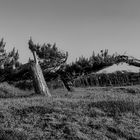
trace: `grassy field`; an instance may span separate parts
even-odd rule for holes
[[[61,89],[51,90],[52,98],[48,98],[41,96],[33,94],[33,91],[22,91],[5,83],[0,86],[0,126],[0,140],[140,140],[140,85],[135,86],[119,87],[97,87],[79,88],[75,88],[75,91],[71,93],[67,93],[66,89]]]

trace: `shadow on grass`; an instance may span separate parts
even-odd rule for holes
[[[115,90],[120,92],[120,91],[124,93],[128,93],[133,95],[140,94],[140,88],[132,87],[134,88],[130,87],[118,87],[120,88],[115,88]]]
[[[131,112],[138,115],[138,111],[140,107],[140,104],[137,104],[133,102],[125,101],[100,101],[98,102],[89,103],[88,105],[88,109],[91,110],[92,108],[96,108],[95,107],[100,109],[105,112],[107,116],[111,117],[115,117],[121,114],[122,113]]]
[[[0,140],[27,140],[27,135],[23,132],[17,131],[19,130],[5,129],[0,129]]]
[[[52,114],[52,113],[57,111],[52,108],[53,107],[48,107],[34,106],[30,106],[32,107],[22,108],[24,109],[19,109],[13,108],[13,111],[14,115],[19,115],[23,117],[24,116],[26,116],[30,113],[38,114],[41,115],[48,114]]]

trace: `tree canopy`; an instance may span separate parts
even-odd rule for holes
[[[3,37],[0,42],[0,63],[1,69],[8,68],[9,68],[13,67],[15,70],[16,66],[19,66],[19,61],[18,63],[19,57],[18,49],[17,52],[14,47],[12,50],[13,51],[7,52],[6,53],[5,45],[6,47],[6,42],[5,44]]]
[[[68,52],[60,51],[54,42],[54,44],[49,44],[51,43],[45,44],[45,43],[42,45],[38,44],[34,44],[31,38],[28,43],[29,45],[30,50],[36,51],[37,57],[38,55],[39,62],[41,66],[41,67],[44,71],[48,71],[52,70],[54,71],[60,68],[60,66],[64,65],[67,60],[68,56]]]
[[[76,77],[80,75],[84,75],[99,71],[100,70],[104,68],[121,62],[125,62],[131,65],[133,65],[140,66],[140,62],[136,62],[136,59],[132,58],[127,57],[129,56],[114,54],[110,55],[106,49],[101,51],[97,54],[93,51],[92,55],[90,57],[86,58],[83,56],[79,57],[76,61],[69,64],[66,63],[68,56],[68,52],[61,51],[56,45],[56,43],[52,44],[48,43],[48,44],[39,45],[41,44],[36,44],[30,39],[28,43],[30,51],[35,51],[38,57],[38,61],[42,69],[46,81],[59,77],[65,81],[70,81]],[[30,68],[30,61],[34,61],[32,60],[31,60],[25,64],[21,64],[19,61],[19,55],[18,51],[14,48],[10,52],[6,52],[5,48],[6,44],[3,39],[1,39],[0,44],[0,67],[1,65],[0,71],[1,75],[0,77],[0,81],[9,80],[22,80],[22,79],[26,80],[31,79],[31,75],[29,70]],[[5,67],[5,71],[3,73],[2,69],[4,69]],[[5,72],[7,76],[5,76],[4,78]]]

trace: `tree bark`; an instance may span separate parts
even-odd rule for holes
[[[39,64],[34,63],[36,62],[31,62],[31,70],[33,77],[33,81],[35,92],[38,94],[44,95],[50,97],[51,97],[51,95],[49,91],[48,87],[46,83],[41,69]]]
[[[75,90],[71,87],[69,86],[71,85],[69,85],[67,80],[61,76],[60,77],[61,81],[62,81],[65,88],[66,88],[68,92],[71,92]]]
[[[31,70],[33,79],[33,83],[34,87],[36,93],[50,97],[51,97],[51,95],[49,91],[48,87],[44,78],[44,76],[40,66],[38,62],[36,51],[32,50],[32,51],[34,58],[34,62],[30,62],[31,66]]]

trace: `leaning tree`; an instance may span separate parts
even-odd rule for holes
[[[56,46],[56,44],[50,45],[52,44],[45,44],[41,45],[33,43],[32,39],[30,39],[28,43],[30,51],[31,51],[33,55],[33,60],[29,59],[29,62],[25,64],[22,64],[18,62],[19,54],[18,56],[18,51],[15,51],[15,47],[10,53],[6,53],[5,48],[4,50],[5,44],[2,39],[0,46],[1,45],[4,51],[0,51],[6,55],[3,55],[3,59],[1,59],[1,64],[7,67],[3,69],[0,69],[0,82],[8,81],[12,81],[27,80],[29,79],[33,81],[34,88],[37,94],[43,94],[47,96],[51,96],[51,95],[47,86],[46,82],[59,77],[61,79],[68,91],[71,91],[71,88],[68,83],[69,79],[64,69],[65,69],[65,63],[68,57],[68,53],[66,52],[65,54],[64,52],[59,50]],[[2,60],[6,60],[7,58],[7,62],[5,65],[5,61],[2,61]]]
[[[130,57],[122,55],[111,55],[113,56],[108,55],[108,51],[107,50],[103,51],[102,50],[100,55],[99,53],[97,56],[93,53],[92,57],[88,58],[90,59],[81,58],[77,61],[71,65],[66,64],[67,59],[68,57],[68,53],[66,52],[60,51],[56,46],[56,44],[50,45],[52,44],[44,44],[42,45],[33,43],[32,39],[30,39],[28,43],[30,51],[31,51],[33,55],[33,59],[28,59],[30,60],[26,64],[22,64],[18,62],[19,56],[18,51],[16,51],[14,47],[11,52],[7,53],[5,50],[5,44],[3,40],[3,38],[0,42],[0,82],[9,81],[31,80],[33,81],[34,88],[36,92],[36,93],[45,95],[50,97],[51,95],[47,86],[46,82],[59,77],[62,81],[64,86],[66,87],[68,91],[72,91],[73,90],[68,82],[72,81],[79,72],[80,70],[80,74],[87,74],[98,71],[99,70],[112,65],[116,63],[126,62],[130,65],[132,65],[140,67],[140,60]]]
[[[72,79],[69,74],[66,70],[66,63],[68,56],[68,52],[65,52],[61,50],[59,50],[55,43],[53,44],[49,44],[51,43],[41,45],[37,44],[33,44],[32,39],[30,39],[29,42],[29,49],[31,45],[32,47],[33,45],[36,49],[35,50],[36,54],[33,54],[34,57],[37,57],[37,60],[40,65],[42,70],[43,70],[44,78],[45,76],[45,81],[48,81],[53,80],[57,78],[59,78],[62,82],[65,88],[69,91],[73,91],[73,88],[71,86],[71,81]]]

